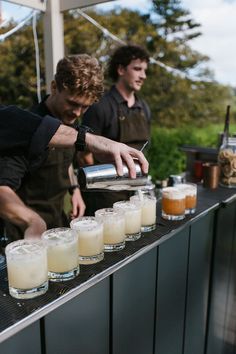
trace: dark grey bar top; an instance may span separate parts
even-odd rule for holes
[[[6,265],[0,265],[0,342],[3,341],[52,311],[61,305],[110,275],[119,269],[163,242],[173,236],[181,229],[192,223],[210,211],[216,209],[220,206],[236,200],[236,190],[219,187],[217,190],[208,190],[198,186],[198,200],[197,211],[193,216],[189,216],[181,221],[168,221],[161,219],[161,206],[159,200],[157,204],[157,223],[156,230],[143,234],[141,238],[134,242],[126,242],[126,246],[124,250],[112,253],[105,253],[105,259],[101,262],[93,265],[85,266],[81,266],[80,274],[74,279],[70,281],[62,283],[50,283],[48,292],[40,297],[30,300],[18,300],[13,298],[9,295],[7,278]]]

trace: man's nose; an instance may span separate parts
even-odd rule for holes
[[[78,107],[78,108],[73,109],[73,114],[77,117],[79,117],[82,113],[82,107]]]
[[[141,77],[142,79],[146,79],[146,72],[145,71],[141,71]]]

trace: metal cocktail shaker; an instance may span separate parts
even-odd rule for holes
[[[131,179],[129,176],[129,171],[127,166],[123,163],[123,176],[118,176],[117,173],[116,168],[114,164],[105,164],[93,165],[79,168],[78,173],[78,180],[81,190],[118,190],[124,190],[137,189],[141,187],[146,185],[148,181],[148,176],[143,174],[140,164],[137,162],[135,162],[136,174],[136,179]]]

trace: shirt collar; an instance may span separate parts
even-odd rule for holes
[[[115,86],[116,85],[113,85],[110,90],[111,94],[118,104],[126,104],[127,106],[127,102],[119,92]],[[131,108],[137,107],[142,108],[142,105],[140,100],[135,93],[135,102],[133,106]]]
[[[45,116],[46,114],[54,117],[50,110],[48,108],[46,104],[46,101],[49,96],[49,94],[45,96],[39,104],[39,106],[44,110]]]

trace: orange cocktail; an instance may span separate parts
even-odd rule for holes
[[[167,187],[162,190],[162,216],[164,219],[171,220],[182,220],[185,216],[185,193],[175,187]]]
[[[185,193],[185,214],[191,214],[195,213],[196,209],[197,201],[197,185],[193,183],[183,183],[185,184],[180,184],[176,186],[177,188]]]

